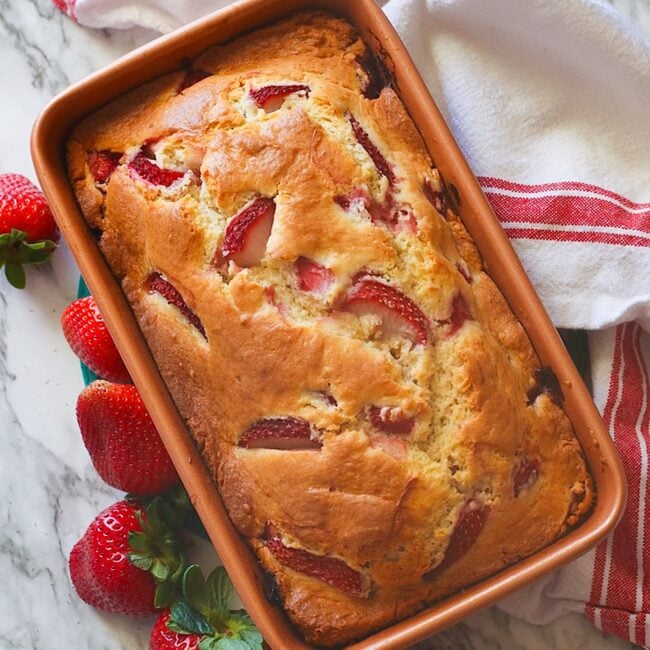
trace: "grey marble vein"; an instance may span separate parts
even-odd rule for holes
[[[151,621],[134,621],[97,612],[83,603],[72,593],[66,561],[70,550],[97,512],[122,496],[104,485],[95,473],[79,438],[73,408],[82,384],[77,361],[68,348],[58,326],[61,311],[75,295],[78,272],[64,243],[50,265],[28,272],[28,292],[16,292],[0,277],[0,577],[0,650],[142,650],[146,647]],[[3,83],[0,105],[0,172],[19,172],[35,179],[28,151],[29,131],[39,111],[56,92],[151,38],[152,34],[138,29],[123,33],[83,29],[55,11],[50,0],[0,0],[0,55]],[[531,626],[492,608],[473,616],[418,647],[445,650],[573,650],[579,648],[616,650],[633,646],[600,634],[582,617],[575,614],[543,627]],[[650,0],[611,0],[611,4],[650,36]],[[207,543],[197,543],[194,554],[207,568],[215,563],[216,556]]]

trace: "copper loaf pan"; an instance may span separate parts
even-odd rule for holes
[[[420,613],[354,644],[354,648],[402,648],[433,634],[584,553],[605,537],[618,521],[625,502],[625,481],[614,447],[589,394],[442,117],[396,33],[373,0],[321,0],[245,0],[146,45],[63,92],[41,114],[32,134],[32,153],[36,170],[63,234],[99,306],[203,522],[249,613],[273,648],[301,648],[308,647],[280,609],[267,601],[257,560],[229,520],[216,489],[162,381],[121,289],[105,262],[83,218],[66,175],[65,142],[70,130],[81,118],[121,94],[152,78],[183,67],[183,61],[195,57],[210,46],[227,41],[297,10],[324,9],[347,19],[354,25],[394,80],[393,84],[419,130],[442,176],[459,191],[461,216],[479,248],[489,272],[525,328],[542,363],[552,367],[560,381],[565,398],[565,408],[584,451],[595,482],[597,497],[595,508],[579,526],[550,546],[489,578],[435,604]]]

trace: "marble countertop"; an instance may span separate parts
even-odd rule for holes
[[[0,571],[3,587],[0,591],[0,648],[63,650],[89,648],[96,650],[139,650],[147,647],[151,621],[135,621],[94,611],[75,596],[67,572],[67,555],[96,513],[122,496],[102,483],[93,469],[78,432],[74,414],[75,399],[83,386],[78,364],[62,336],[58,320],[63,309],[75,296],[79,271],[64,243],[51,264],[28,272],[28,290],[19,293],[0,277],[0,523]],[[82,29],[60,14],[48,0],[0,0],[0,57],[4,79],[0,104],[0,172],[19,172],[36,180],[29,154],[29,137],[32,123],[43,106],[59,91],[152,37],[151,33],[135,30],[125,33]],[[480,649],[572,650],[576,648],[610,650],[634,647],[602,634],[576,613],[543,627],[529,625],[493,607],[468,619],[425,644],[428,648],[463,650]],[[647,0],[612,0],[612,4],[650,35],[650,5]],[[207,544],[196,549],[212,565],[216,560]]]

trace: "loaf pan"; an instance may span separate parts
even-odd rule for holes
[[[212,45],[222,43],[299,10],[322,9],[344,17],[356,27],[385,70],[419,130],[439,171],[460,200],[459,210],[482,255],[488,271],[524,327],[543,364],[552,367],[561,384],[565,399],[565,408],[581,444],[594,479],[597,498],[594,509],[580,525],[543,550],[494,575],[350,646],[355,649],[402,648],[437,632],[583,554],[604,538],[617,522],[624,508],[626,490],[623,472],[610,437],[578,373],[479,186],[397,34],[373,0],[322,0],[248,0],[235,4],[142,47],[64,91],[45,108],[33,128],[31,146],[36,172],[63,234],[100,309],[212,541],[245,606],[272,649],[291,649],[308,647],[280,608],[266,599],[260,565],[229,520],[218,493],[168,393],[119,286],[103,258],[83,218],[66,175],[65,144],[72,127],[86,115],[121,94],[150,79],[183,67],[184,63]]]

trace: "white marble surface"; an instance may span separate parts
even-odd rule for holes
[[[0,649],[54,649],[133,650],[146,648],[151,621],[135,622],[121,617],[98,613],[76,598],[67,575],[67,554],[95,514],[121,496],[98,479],[80,440],[74,417],[74,405],[82,384],[78,364],[63,339],[59,325],[60,312],[75,296],[78,271],[64,243],[51,264],[28,274],[28,291],[18,292],[0,278],[0,548]],[[2,88],[0,95],[0,172],[19,172],[35,179],[27,145],[31,126],[40,109],[58,91],[152,36],[144,32],[117,33],[87,30],[79,27],[58,13],[48,0],[0,0],[0,52]],[[570,650],[581,648],[600,650],[633,647],[603,635],[577,614],[543,627],[531,626],[492,608],[435,637],[426,647],[458,650],[481,649]],[[612,4],[630,17],[643,31],[650,35],[650,3],[646,0],[613,0]],[[204,546],[198,550],[212,563],[211,551]]]

